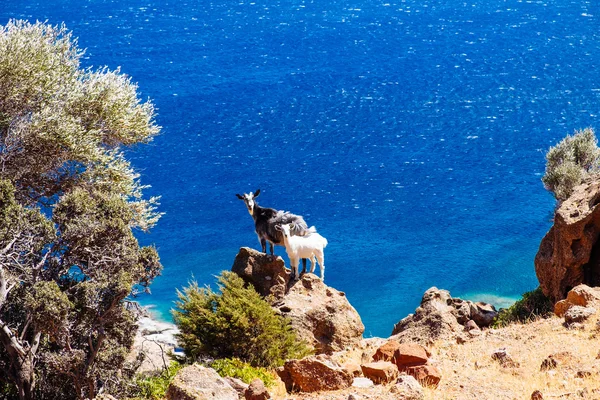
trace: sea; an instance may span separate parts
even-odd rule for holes
[[[139,173],[148,195],[160,195],[163,217],[150,233],[136,235],[144,245],[155,244],[165,269],[151,287],[153,293],[139,299],[167,322],[178,291],[193,281],[214,287],[219,271],[230,269],[240,246],[260,248],[250,214],[234,194],[260,190],[259,205],[299,213],[327,239],[325,283],[345,293],[363,319],[366,336],[389,336],[395,323],[416,309],[425,290],[433,286],[449,290],[454,297],[487,301],[504,308],[538,285],[533,262],[541,239],[551,226],[555,200],[541,182],[548,148],[579,128],[599,127],[600,73],[600,3],[591,1],[547,0],[201,0],[1,0],[0,25],[13,18],[67,25],[84,51],[83,67],[119,69],[139,85],[140,98],[154,102],[162,132],[151,144],[127,148],[127,155]],[[275,250],[288,262],[283,247]]]

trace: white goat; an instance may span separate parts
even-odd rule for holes
[[[314,227],[309,228],[310,235],[302,236],[290,236],[291,224],[283,224],[275,228],[282,232],[287,255],[289,256],[292,273],[292,278],[298,279],[298,264],[300,258],[307,258],[311,260],[311,267],[310,272],[314,273],[317,259],[320,266],[320,278],[324,281],[324,272],[325,268],[324,261],[324,249],[328,243],[324,237],[317,233]]]

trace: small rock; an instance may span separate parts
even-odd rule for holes
[[[540,368],[541,371],[545,371],[549,370],[554,369],[557,367],[558,363],[552,356],[550,356],[543,360],[541,365]]]
[[[238,393],[222,378],[218,374],[215,370],[195,364],[181,369],[170,384],[166,394],[166,399],[171,400],[202,400],[206,399],[217,400],[238,400]]]
[[[395,385],[390,388],[390,393],[396,394],[398,399],[407,400],[423,400],[424,396],[423,389],[417,380],[413,376],[407,375],[401,375],[398,379]]]
[[[428,360],[430,353],[427,349],[419,344],[412,342],[404,343],[399,345],[394,354],[394,361],[400,371],[405,367],[417,365],[421,365],[425,364]]]
[[[465,327],[465,331],[478,330],[480,330],[479,326],[477,325],[475,321],[471,320],[470,320],[466,322],[464,326]]]
[[[565,299],[564,299],[557,302],[554,307],[554,313],[559,317],[563,317],[565,313],[569,308],[573,306],[574,305]]]
[[[437,387],[441,379],[441,374],[435,366],[428,364],[424,365],[413,366],[406,368],[406,373],[414,378],[423,385],[433,387]]]
[[[377,349],[373,357],[373,361],[389,361],[394,362],[395,353],[400,348],[400,343],[394,340],[389,340]]]
[[[245,392],[249,385],[245,383],[239,379],[231,377],[226,377],[222,378],[225,379],[230,385],[233,389],[237,391],[240,396],[243,397]]]
[[[361,365],[361,368],[364,376],[372,380],[376,384],[386,384],[396,380],[399,374],[398,368],[395,365],[388,361],[379,361],[377,362],[369,363]]]
[[[514,361],[512,357],[508,353],[505,348],[502,348],[497,350],[492,354],[491,358],[499,362],[501,366],[505,367],[506,368],[517,368],[521,365],[518,362]]]
[[[263,400],[270,399],[271,397],[266,388],[262,380],[256,377],[250,384],[244,393],[245,400]]]
[[[360,400],[360,397],[358,395],[354,394],[350,394],[347,399],[348,400]]]
[[[592,374],[592,372],[588,370],[580,370],[576,373],[576,377],[579,378],[586,378],[591,376]]]
[[[564,315],[565,321],[568,324],[579,323],[583,322],[596,313],[596,309],[590,307],[574,306],[566,311]]]
[[[535,390],[532,394],[531,396],[531,400],[543,400],[543,396],[541,392],[539,390]]]
[[[359,377],[363,374],[362,373],[361,365],[357,363],[353,362],[349,362],[345,364],[343,364],[343,368],[347,370],[349,372],[355,377]]]
[[[363,377],[358,377],[353,379],[352,386],[353,387],[361,388],[365,388],[374,386],[374,384],[370,379]]]

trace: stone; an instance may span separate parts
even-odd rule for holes
[[[439,370],[434,366],[430,364],[426,364],[424,365],[420,365],[408,367],[404,370],[407,374],[413,377],[420,383],[423,385],[433,387],[437,387],[441,379],[441,374]]]
[[[294,389],[294,382],[290,373],[282,366],[278,367],[275,371],[283,383],[285,387],[286,392],[292,392]]]
[[[426,364],[431,354],[426,348],[416,343],[409,342],[400,344],[395,353],[394,357],[394,361],[400,371],[404,368],[410,366]]]
[[[400,347],[400,342],[393,340],[389,340],[378,348],[373,356],[373,361],[391,361],[393,362],[396,350]]]
[[[329,354],[350,347],[356,347],[361,342],[364,326],[359,315],[349,302],[344,293],[328,286],[314,274],[306,273],[297,281],[290,281],[290,272],[285,267],[283,260],[279,257],[273,257],[248,248],[241,248],[234,262],[232,270],[243,278],[247,282],[251,283],[261,295],[268,296],[272,307],[281,315],[289,319],[292,327],[300,339],[312,346],[317,354],[325,353]]]
[[[531,396],[531,400],[543,400],[543,396],[541,392],[539,390],[535,390],[532,394]]]
[[[233,389],[237,392],[240,397],[243,397],[245,392],[249,385],[239,379],[231,377],[226,377],[222,378],[225,379]]]
[[[496,350],[492,355],[491,358],[496,361],[500,363],[500,365],[506,368],[518,368],[520,365],[520,363],[516,362],[508,352],[505,348]]]
[[[469,320],[464,326],[465,331],[480,330],[479,326],[477,324],[474,320]]]
[[[563,299],[555,303],[554,308],[554,314],[558,316],[559,317],[563,317],[565,313],[569,308],[573,306],[574,305],[565,299]]]
[[[293,382],[293,386],[304,392],[312,392],[344,389],[351,386],[353,382],[353,378],[352,374],[335,363],[327,356],[320,355],[308,357],[300,360],[293,360],[287,361],[284,365],[284,370],[288,372]]]
[[[551,356],[550,356],[543,360],[541,365],[540,368],[541,371],[545,371],[555,369],[558,365],[558,363],[556,359],[555,359]]]
[[[348,362],[344,364],[343,363],[343,368],[350,372],[354,377],[358,377],[362,375],[362,372],[361,365],[357,363],[353,362]]]
[[[290,278],[291,272],[285,268],[285,263],[281,257],[275,257],[247,247],[242,247],[236,257],[231,270],[238,275],[246,282],[252,284],[259,294],[265,297],[271,295],[279,299],[285,295]]]
[[[370,379],[376,384],[386,384],[396,380],[399,374],[398,367],[397,369],[396,365],[388,361],[379,361],[361,365],[362,372],[365,377]]]
[[[408,400],[424,400],[424,394],[422,386],[419,383],[413,376],[407,375],[400,375],[395,385],[390,388],[390,393],[395,394],[397,399]]]
[[[560,204],[555,212],[553,225],[542,240],[537,254],[535,258],[535,270],[543,293],[554,302],[565,299],[570,289],[582,284],[596,287],[600,282],[600,236],[600,207],[596,207],[600,202],[600,180],[591,178],[585,180],[582,184],[575,187],[571,196]]]
[[[266,400],[271,398],[271,397],[266,388],[262,380],[256,377],[249,385],[247,389],[245,390],[244,395],[245,400]]]
[[[564,317],[566,323],[568,324],[577,323],[581,323],[587,320],[588,318],[596,313],[596,309],[589,307],[576,306],[572,306],[565,312]]]
[[[175,376],[168,388],[166,395],[166,400],[238,400],[238,393],[222,378],[218,374],[215,370],[195,364],[181,369]]]
[[[357,377],[353,379],[352,387],[363,388],[371,387],[375,385],[374,384],[370,379],[363,377]]]
[[[574,305],[586,307],[589,305],[592,306],[600,304],[600,291],[596,288],[592,288],[586,285],[582,284],[575,287],[568,292],[566,300]]]
[[[470,318],[476,323],[478,327],[488,327],[491,325],[498,314],[498,312],[493,305],[487,303],[481,302],[477,302],[473,303],[470,303]]]
[[[400,342],[411,341],[427,345],[439,339],[454,339],[458,333],[464,331],[464,324],[473,319],[481,327],[487,327],[498,314],[492,305],[480,302],[475,303],[457,298],[452,298],[448,291],[432,287],[425,292],[420,305],[414,312],[397,323],[394,327],[390,339]]]
[[[362,398],[356,394],[349,394],[348,398],[346,399],[349,400],[359,400]]]

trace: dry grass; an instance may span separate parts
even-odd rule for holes
[[[584,330],[564,328],[563,320],[557,317],[525,324],[514,324],[498,330],[489,330],[479,337],[462,345],[454,343],[438,343],[432,351],[442,375],[442,380],[438,389],[426,389],[426,400],[515,399],[530,399],[533,392],[538,389],[546,399],[558,398],[563,399],[573,398],[600,399],[600,360],[596,360],[600,347],[600,333],[596,329],[596,318],[592,318],[584,326]],[[494,351],[504,347],[520,367],[514,368],[504,367],[490,357]],[[542,363],[549,355],[568,351],[556,368],[544,371],[540,369]]]

